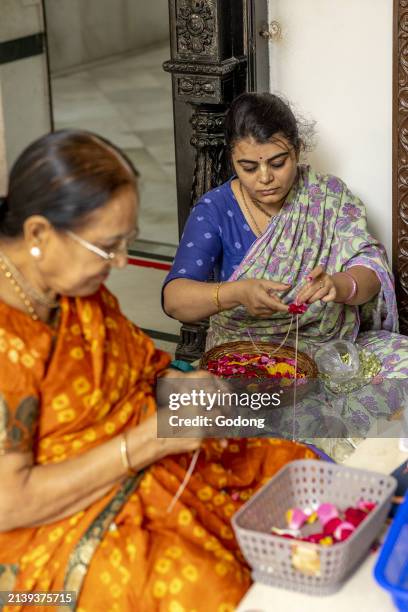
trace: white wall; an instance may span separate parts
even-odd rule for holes
[[[269,0],[269,21],[278,20],[282,28],[282,39],[270,43],[271,91],[285,95],[300,113],[317,121],[318,140],[317,149],[307,157],[316,169],[334,174],[342,178],[367,206],[370,229],[385,245],[391,257],[392,197],[391,175],[392,167],[392,1],[386,0]]]
[[[112,55],[142,48],[169,39],[168,0],[45,0],[51,70],[54,72],[108,57]]]

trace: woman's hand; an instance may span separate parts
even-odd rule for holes
[[[268,318],[276,312],[288,312],[288,306],[284,304],[276,293],[286,291],[290,288],[290,285],[273,281],[258,279],[245,279],[236,282],[236,287],[237,297],[239,301],[248,311],[252,316],[262,318]]]
[[[170,413],[167,408],[159,408],[157,412],[142,423],[139,427],[143,429],[143,434],[146,434],[147,438],[150,442],[148,444],[152,449],[151,463],[161,459],[169,455],[187,452],[191,452],[199,448],[205,435],[201,432],[199,427],[190,428],[187,426],[181,425],[178,430],[169,426],[169,417],[174,414],[181,418],[188,418],[190,419],[199,414],[204,414],[204,411],[198,412],[197,407],[189,406],[183,406],[177,413]],[[171,429],[173,434],[169,437],[158,437],[158,432],[163,431],[169,431]],[[191,437],[187,437],[189,428],[193,430]],[[182,433],[182,437],[177,436]]]
[[[319,300],[320,300],[326,303],[328,302],[335,301],[337,296],[337,289],[333,277],[325,272],[324,271],[322,266],[317,266],[307,277],[308,281],[305,287],[301,289],[296,298],[296,303],[300,304],[305,303],[311,304]]]
[[[205,424],[193,426],[186,425],[184,419],[191,421],[194,417],[206,417],[213,420],[219,414],[228,414],[228,407],[218,407],[218,401],[224,393],[231,393],[231,388],[227,381],[219,378],[205,370],[197,370],[186,373],[173,369],[166,370],[157,382],[156,397],[159,407],[157,413],[138,426],[143,428],[143,435],[146,435],[149,441],[148,445],[154,446],[154,461],[169,455],[192,451],[199,447],[203,438],[208,436],[208,430]],[[170,425],[169,416],[177,416],[178,425]],[[156,432],[165,432],[169,437],[158,438]]]

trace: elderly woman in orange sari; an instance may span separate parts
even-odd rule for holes
[[[88,132],[62,131],[41,138],[24,151],[11,170],[8,192],[0,205],[0,483],[0,591],[26,592],[9,610],[24,609],[29,592],[74,591],[76,600],[64,602],[77,612],[112,611],[200,611],[228,612],[233,609],[250,585],[250,575],[235,542],[229,519],[243,501],[288,460],[316,455],[303,445],[277,440],[230,440],[227,444],[195,438],[157,438],[155,378],[169,366],[169,356],[155,348],[152,341],[122,315],[116,299],[103,285],[112,267],[122,268],[127,262],[127,244],[136,227],[138,205],[137,174],[129,161],[110,142]],[[194,474],[171,512],[166,511],[186,473],[193,450],[202,447]]]

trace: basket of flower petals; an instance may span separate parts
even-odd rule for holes
[[[317,380],[318,370],[315,361],[299,350],[297,354],[297,364],[295,359],[296,355],[294,349],[290,347],[283,347],[273,343],[261,342],[235,341],[216,346],[205,353],[201,358],[200,367],[207,370],[218,377],[236,380],[237,384],[242,384],[252,391],[258,391],[273,392],[276,388],[281,394],[280,408],[292,404],[294,395],[294,382],[296,378],[296,399],[299,400],[312,391]]]
[[[312,594],[323,595],[336,591],[352,572],[368,551],[372,543],[382,530],[390,508],[392,496],[396,487],[396,480],[391,476],[315,460],[296,460],[287,464],[234,515],[232,522],[241,550],[252,569],[255,580],[272,585]]]
[[[249,341],[237,341],[223,344],[207,351],[201,358],[200,367],[206,369],[217,376],[224,378],[252,378],[265,379],[270,378],[282,381],[286,380],[290,382],[296,379],[316,378],[318,374],[317,366],[309,356],[298,350],[296,365],[295,356],[295,350],[290,347],[280,347],[276,344],[261,342],[254,343]]]

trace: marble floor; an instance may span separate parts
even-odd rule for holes
[[[171,76],[162,70],[162,64],[170,55],[168,42],[136,54],[119,56],[60,74],[52,76],[52,91],[55,128],[83,128],[102,135],[124,150],[141,174],[140,184],[141,190],[140,238],[142,242],[137,248],[156,252],[153,242],[169,246],[168,250],[173,251],[178,241],[172,101],[171,92]]]

